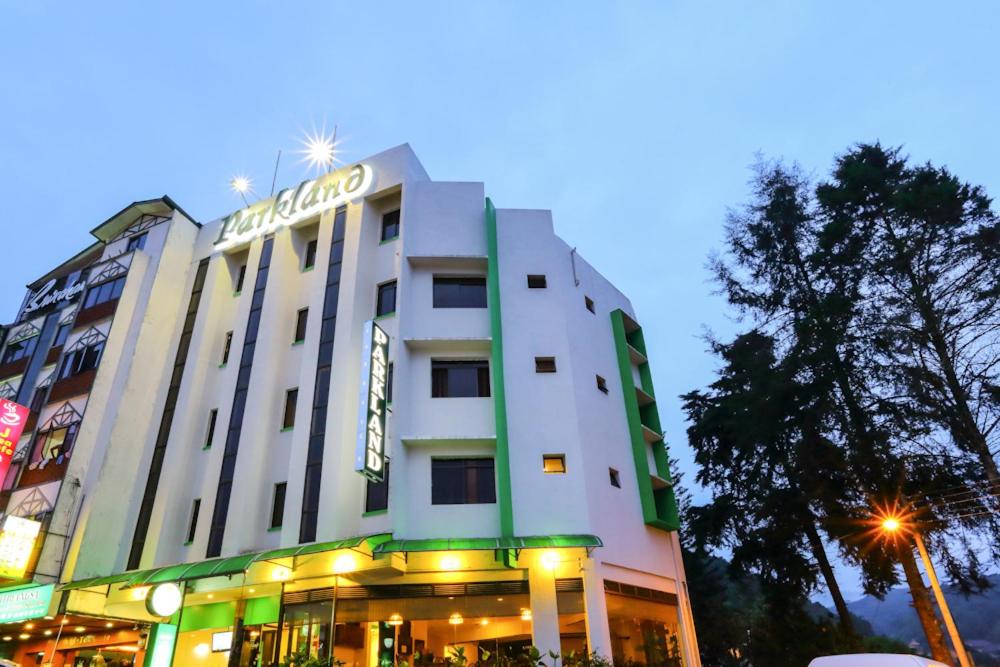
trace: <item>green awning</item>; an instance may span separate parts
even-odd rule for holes
[[[576,547],[589,548],[600,547],[604,545],[597,535],[562,535],[497,538],[453,538],[401,540],[388,540],[376,546],[373,550],[374,555],[398,552],[418,552],[464,550],[483,550],[557,548],[571,548]]]
[[[79,580],[60,585],[60,590],[87,588],[122,583],[124,587],[146,586],[169,582],[185,581],[217,576],[228,576],[243,573],[254,563],[306,555],[347,548],[356,548],[366,541],[371,549],[392,537],[383,533],[378,535],[362,536],[321,543],[315,543],[223,558],[212,559],[198,562],[173,565],[141,571],[127,572],[114,575]]]

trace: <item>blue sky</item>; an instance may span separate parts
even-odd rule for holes
[[[994,40],[1000,4],[983,2],[549,2],[129,2],[70,3],[47,0],[0,0],[0,158],[3,162],[0,195],[4,258],[0,319],[13,319],[25,284],[89,243],[88,230],[131,201],[168,194],[197,219],[210,220],[239,206],[226,181],[240,171],[267,190],[277,149],[291,150],[312,125],[338,123],[348,161],[409,141],[434,179],[481,181],[499,207],[552,208],[558,233],[632,298],[646,333],[671,450],[692,482],[693,468],[676,395],[709,382],[714,365],[700,337],[706,326],[724,335],[737,327],[714,292],[704,265],[711,250],[721,248],[725,210],[743,201],[755,152],[788,158],[822,174],[835,154],[857,140],[901,145],[916,159],[940,162],[995,194],[1000,191],[1000,137],[996,127],[1000,95],[1000,54]],[[305,166],[284,159],[278,186],[305,178]]]

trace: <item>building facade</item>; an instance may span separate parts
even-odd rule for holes
[[[93,231],[98,243],[34,285],[7,337],[0,375],[0,394],[32,408],[32,418],[4,485],[8,515],[41,519],[43,540],[24,584],[55,584],[48,630],[83,627],[78,640],[125,631],[138,635],[109,639],[115,658],[150,665],[272,665],[303,654],[368,667],[390,663],[497,662],[533,647],[566,655],[596,651],[620,664],[699,665],[677,534],[678,518],[641,326],[627,298],[554,234],[550,212],[494,208],[480,183],[433,182],[405,144],[200,226],[167,197],[131,205]],[[89,655],[27,630],[6,642],[14,656],[43,653],[57,666]],[[44,513],[29,500],[45,497]]]

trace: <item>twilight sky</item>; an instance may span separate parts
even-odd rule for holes
[[[307,169],[286,156],[306,130],[338,123],[346,161],[409,141],[435,180],[482,181],[498,207],[553,209],[557,232],[632,299],[646,334],[667,438],[692,486],[694,470],[676,395],[709,382],[714,365],[700,336],[706,327],[725,335],[737,330],[704,269],[708,253],[721,247],[725,210],[743,201],[754,153],[796,160],[819,175],[827,170],[834,154],[857,140],[902,145],[913,158],[940,162],[995,195],[1000,191],[1000,137],[996,127],[1000,93],[999,4],[992,2],[859,1],[669,2],[267,2],[263,0],[155,3],[0,0],[0,208],[4,257],[0,320],[11,321],[23,296],[22,286],[90,243],[88,230],[132,201],[168,194],[198,220],[210,220],[240,206],[226,182],[238,172],[251,176],[260,191],[269,189],[275,152],[285,149],[278,188],[302,181]]]

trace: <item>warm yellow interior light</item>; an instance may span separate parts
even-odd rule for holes
[[[450,555],[441,558],[439,565],[441,569],[446,570],[455,570],[460,568],[461,563],[458,557]]]
[[[450,615],[448,622],[453,625],[459,625],[464,622],[464,618],[458,613],[454,613]]]
[[[333,566],[333,570],[335,574],[343,574],[352,572],[357,569],[357,563],[355,558],[351,553],[346,553],[338,556],[335,560]]]

